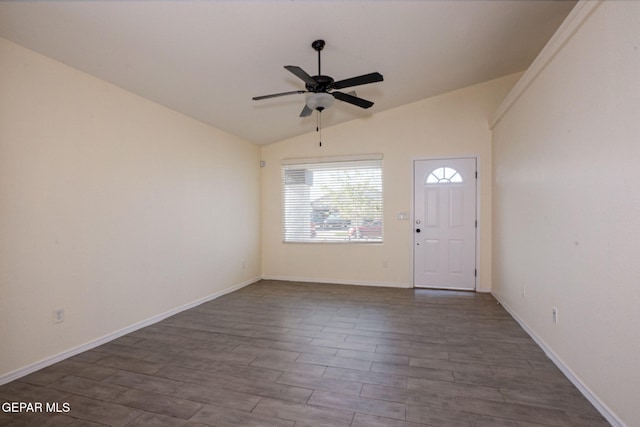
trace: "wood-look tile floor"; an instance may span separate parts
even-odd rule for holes
[[[69,404],[69,413],[0,413],[0,425],[75,426],[107,425],[116,426],[415,426],[592,426],[609,425],[494,299],[489,294],[266,281],[261,281],[51,366],[0,387],[0,402],[53,402]]]

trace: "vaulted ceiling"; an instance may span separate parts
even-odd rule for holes
[[[575,5],[574,1],[509,0],[353,1],[306,0],[174,1],[13,1],[0,3],[0,36],[256,144],[266,144],[315,130],[316,117],[299,118],[305,99],[301,94],[256,101],[253,96],[304,89],[304,83],[285,69],[283,65],[297,65],[312,75],[317,74],[317,54],[310,46],[315,39],[324,39],[327,43],[322,53],[322,72],[338,80],[376,71],[384,76],[384,82],[355,87],[358,96],[375,102],[374,106],[366,110],[338,101],[321,115],[324,127],[372,114],[442,93],[526,69]]]

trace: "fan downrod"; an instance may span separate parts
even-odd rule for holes
[[[325,41],[321,39],[315,41],[311,44],[312,48],[318,52],[318,75],[311,77],[318,82],[316,85],[306,85],[307,90],[314,92],[325,92],[332,87],[329,86],[333,83],[333,79],[327,76],[322,76],[321,69],[321,52],[325,45]],[[322,78],[323,81],[319,81],[318,77]]]

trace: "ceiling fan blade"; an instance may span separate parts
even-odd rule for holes
[[[302,111],[301,112],[299,117],[307,117],[311,115],[313,111],[311,108],[309,108],[305,103],[305,105]]]
[[[288,65],[283,67],[295,75],[306,83],[312,86],[316,86],[317,82],[307,73],[301,68],[297,66]]]
[[[336,89],[341,89],[354,86],[372,83],[376,82],[383,81],[383,77],[379,72],[371,73],[355,77],[338,81],[334,83],[333,87]]]
[[[335,98],[348,103],[358,106],[362,108],[369,108],[375,104],[370,101],[342,92],[332,92],[331,94]]]
[[[254,97],[251,99],[256,100],[260,100],[277,97],[295,94],[302,94],[307,92],[308,91],[298,90],[296,91],[292,91],[274,94],[267,95]]]

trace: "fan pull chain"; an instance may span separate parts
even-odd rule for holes
[[[321,138],[322,140],[321,131],[321,111],[318,111],[317,120],[317,126],[316,130],[319,134],[319,146],[322,147],[322,143]]]

